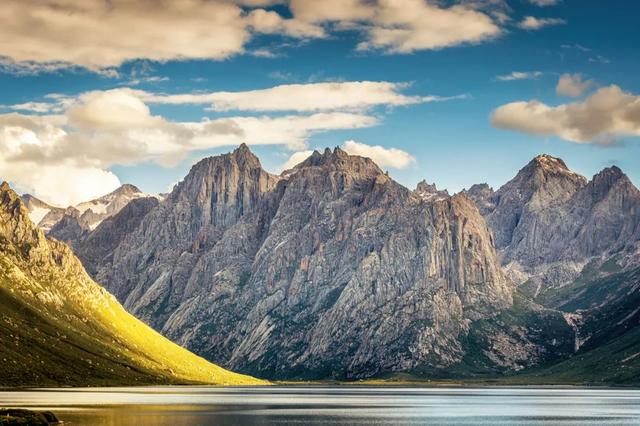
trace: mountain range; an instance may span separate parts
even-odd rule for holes
[[[91,225],[66,211],[58,221],[43,221],[42,206],[31,196],[22,199],[47,235],[68,242],[90,275],[114,295],[127,310],[176,343],[225,368],[269,379],[353,379],[402,375],[421,378],[457,377],[461,378],[502,377],[529,383],[640,383],[640,193],[618,167],[607,168],[589,180],[569,170],[562,160],[546,155],[537,156],[510,181],[496,191],[482,183],[452,196],[423,181],[412,191],[395,182],[372,161],[337,149],[314,153],[299,165],[276,176],[267,172],[245,144],[230,153],[200,160],[166,198],[144,196],[139,190],[118,192],[129,194],[116,208],[90,210],[105,215]]]

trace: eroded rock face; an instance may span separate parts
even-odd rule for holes
[[[160,203],[156,197],[146,197],[144,198],[137,198],[131,201],[114,215],[102,221],[97,228],[78,239],[76,244],[75,251],[89,274],[95,275],[97,271],[97,265],[101,265],[102,268],[112,263],[113,256],[113,252],[129,233],[135,230],[145,216]]]
[[[640,193],[618,167],[607,168],[595,175],[591,181],[569,170],[562,160],[542,154],[533,160],[512,180],[493,193],[488,187],[474,186],[467,193],[476,202],[492,230],[496,245],[502,256],[502,261],[515,281],[523,282],[533,277],[552,285],[565,283],[575,278],[587,263],[597,257],[605,259],[620,254],[620,262],[633,263],[640,239]]]
[[[161,204],[151,210],[113,252],[113,262],[97,269],[97,277],[134,313],[177,342],[223,365],[269,377],[364,377],[383,372],[445,368],[461,361],[466,349],[462,341],[472,321],[489,316],[511,305],[511,286],[501,273],[487,225],[467,195],[426,199],[394,182],[369,159],[349,155],[341,150],[318,152],[280,178],[263,171],[257,158],[243,145],[233,153],[201,161]]]

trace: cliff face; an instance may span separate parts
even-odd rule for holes
[[[97,267],[97,276],[131,311],[174,340],[223,365],[272,377],[362,377],[380,373],[424,368],[441,369],[461,362],[466,350],[463,340],[472,322],[511,306],[511,287],[500,270],[488,228],[472,201],[466,195],[424,197],[397,184],[368,159],[349,155],[339,149],[315,154],[280,178],[266,173],[245,145],[231,154],[202,160],[160,205],[150,211],[113,252],[113,261]]]
[[[103,221],[115,215],[131,201],[147,196],[136,187],[129,184],[125,184],[114,191],[96,199],[80,203],[66,208],[54,207],[28,194],[24,194],[21,198],[27,209],[32,222],[49,235],[74,247]]]
[[[0,185],[0,335],[1,383],[11,386],[148,384],[157,383],[188,383],[239,384],[260,383],[254,379],[232,373],[213,365],[172,343],[126,312],[113,296],[91,280],[68,246],[58,241],[49,239],[30,221],[26,207],[7,184]]]
[[[590,181],[570,171],[561,160],[548,156],[539,156],[520,171],[516,177],[495,192],[480,186],[474,187],[467,192],[478,205],[491,228],[504,265],[508,268],[516,282],[523,282],[533,277],[551,285],[560,285],[575,279],[585,265],[596,258],[604,260],[616,255],[623,264],[633,263],[640,239],[640,193],[618,167],[605,168]]]

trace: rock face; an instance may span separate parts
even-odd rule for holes
[[[339,149],[316,152],[300,165],[279,177],[263,171],[257,158],[243,145],[232,153],[200,161],[164,201],[150,211],[114,251],[111,261],[96,267],[96,276],[135,314],[179,343],[226,366],[271,377],[364,377],[385,372],[446,368],[461,362],[467,350],[463,341],[472,322],[486,318],[511,305],[512,288],[500,270],[488,228],[473,202],[466,195],[423,197],[394,182],[369,159],[349,155]]]
[[[424,179],[418,183],[416,188],[413,193],[426,201],[434,201],[449,198],[449,194],[447,190],[438,190],[435,184],[428,184]]]
[[[532,277],[541,277],[543,281],[555,285],[565,283],[575,278],[587,263],[597,257],[604,259],[620,254],[622,262],[632,262],[640,240],[640,193],[618,167],[603,169],[590,181],[568,169],[563,161],[546,155],[535,157],[517,176],[495,192],[484,186],[474,186],[467,193],[477,204],[492,230],[496,246],[500,252],[503,264],[510,270],[512,278],[517,282],[522,282]]]
[[[169,341],[126,312],[113,296],[91,280],[68,246],[56,240],[50,239],[30,221],[27,210],[16,193],[5,182],[0,187],[0,382],[5,386],[80,385],[102,385],[176,383],[253,384],[261,381],[232,373],[212,364]]]
[[[117,213],[101,222],[96,229],[78,237],[75,249],[75,251],[90,275],[95,275],[97,265],[106,265],[112,263],[113,256],[113,252],[129,233],[135,230],[145,216],[160,203],[156,197],[146,197],[133,199]]]

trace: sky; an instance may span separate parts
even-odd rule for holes
[[[423,178],[452,193],[484,181],[497,189],[537,154],[547,153],[562,158],[572,170],[590,177],[607,166],[618,165],[637,186],[640,182],[640,54],[638,49],[640,2],[625,0],[178,0],[169,2],[145,0],[4,0],[0,12],[0,179],[55,205],[66,206],[104,194],[124,183],[133,183],[147,193],[166,193],[203,157],[229,152],[242,142],[247,143],[268,171],[278,173],[304,159],[313,150],[339,146],[353,154],[371,157],[396,180],[412,189]]]

